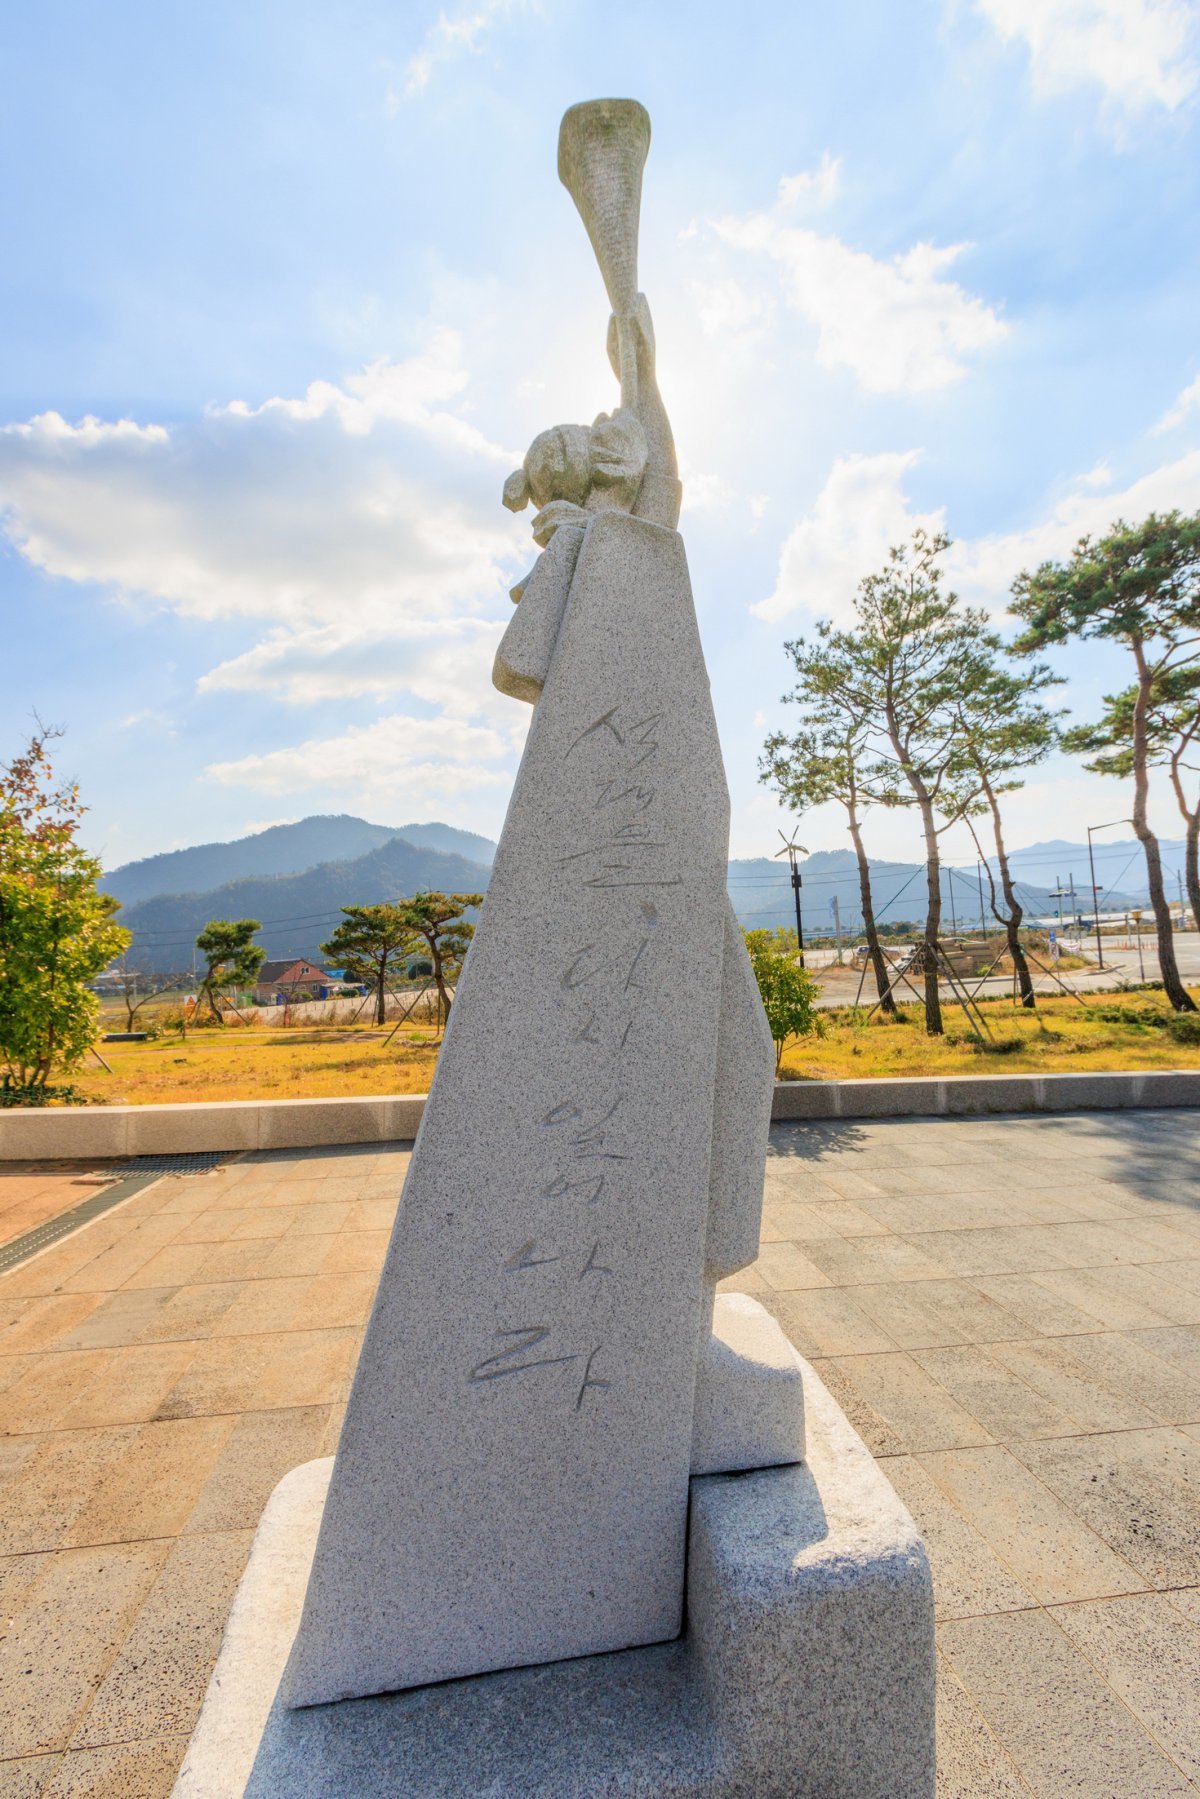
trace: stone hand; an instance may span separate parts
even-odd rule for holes
[[[629,321],[635,333],[637,361],[640,375],[652,378],[655,364],[655,343],[654,330],[648,303],[644,294],[638,293]],[[616,314],[611,314],[608,323],[606,347],[609,361],[615,375],[620,379],[620,371],[617,324]]]

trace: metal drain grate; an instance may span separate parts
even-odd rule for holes
[[[205,1152],[185,1152],[138,1156],[118,1167],[114,1172],[122,1179],[144,1174],[165,1175],[186,1175],[210,1172],[227,1159],[229,1152],[209,1151]]]
[[[115,1169],[116,1183],[92,1194],[71,1209],[47,1221],[0,1247],[0,1275],[10,1270],[166,1175],[185,1175],[209,1172],[227,1158],[227,1152],[186,1152],[137,1157]]]

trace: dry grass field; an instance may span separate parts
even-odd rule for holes
[[[1200,1067],[1200,1019],[1189,1044],[1172,1033],[1190,1029],[1175,1022],[1160,992],[1098,994],[1084,1007],[1068,997],[1040,1001],[1036,1013],[1027,1013],[1001,998],[981,1004],[994,1040],[980,1044],[970,1032],[959,1007],[946,1005],[946,1035],[939,1040],[926,1037],[915,1005],[905,1007],[898,1024],[842,1010],[824,1013],[822,1033],[790,1043],[783,1058],[782,1077],[793,1080],[1027,1072],[1069,1072]],[[370,1026],[336,1025],[318,1028],[189,1030],[185,1041],[175,1032],[146,1043],[101,1045],[111,1075],[90,1059],[75,1082],[92,1102],[112,1104],[411,1093],[427,1091],[436,1065],[438,1042],[434,1026],[408,1022],[388,1044],[385,1032]]]
[[[891,1023],[878,1014],[868,1024],[848,1010],[828,1013],[824,1034],[795,1041],[784,1050],[782,1079],[847,1079],[876,1077],[965,1075],[1004,1072],[1052,1073],[1163,1069],[1200,1066],[1200,1017],[1177,1023],[1161,991],[1096,994],[1083,1005],[1071,997],[1040,998],[1033,1013],[1013,1005],[1008,997],[981,1001],[980,1010],[993,1038],[979,1041],[958,1005],[944,1003],[945,1036],[928,1038],[915,1002],[902,1007],[899,1022]]]

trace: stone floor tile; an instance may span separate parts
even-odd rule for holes
[[[1127,1272],[1135,1276],[1143,1270],[1126,1266],[1117,1268],[1097,1269],[1051,1269],[1040,1272],[1034,1277],[1036,1284],[1052,1295],[1088,1313],[1094,1321],[1093,1329],[1121,1330],[1171,1322],[1168,1317],[1147,1304],[1136,1293],[1135,1284],[1121,1279]]]
[[[273,1489],[291,1468],[330,1452],[324,1448],[331,1408],[323,1405],[246,1413],[233,1421],[233,1426],[185,1525],[186,1533],[255,1529]]]
[[[1012,1199],[1000,1193],[967,1195],[942,1193],[911,1196],[895,1196],[883,1199],[863,1201],[863,1208],[890,1230],[902,1234],[911,1235],[927,1231],[992,1228],[1023,1223],[1021,1209]]]
[[[1153,1328],[1123,1333],[1132,1341],[1151,1353],[1174,1364],[1191,1378],[1200,1379],[1200,1328],[1184,1325]]]
[[[1185,1432],[1164,1427],[1011,1446],[1015,1455],[1082,1520],[1141,1574],[1146,1585],[1175,1586],[1200,1582],[1200,1510],[1195,1501],[1200,1488],[1200,1445]]]
[[[110,1378],[89,1379],[71,1404],[60,1412],[57,1421],[61,1428],[110,1425],[148,1421],[155,1416],[164,1397],[180,1380],[200,1346],[194,1341],[132,1346],[108,1353],[113,1359]]]
[[[169,1302],[176,1289],[169,1287],[123,1288],[109,1295],[93,1293],[76,1297],[95,1302],[94,1309],[77,1326],[65,1333],[55,1346],[59,1350],[103,1349],[117,1347],[137,1341],[141,1333]]]
[[[0,1643],[0,1690],[5,1696],[0,1712],[0,1759],[63,1747],[132,1625],[170,1550],[166,1542],[63,1551],[50,1558],[44,1574]]]
[[[315,1243],[330,1243],[316,1272],[329,1273],[371,1272],[377,1275],[382,1266],[389,1242],[390,1231],[363,1231],[345,1232],[332,1239],[316,1238],[306,1240]]]
[[[1094,1230],[1104,1227],[1092,1226],[1077,1227],[1048,1224],[959,1231],[951,1230],[923,1233],[919,1240],[928,1253],[940,1261],[946,1271],[970,1278],[982,1275],[1024,1273],[1065,1265],[1063,1258],[1079,1251],[1077,1246],[1055,1234],[1074,1229]]]
[[[351,1210],[352,1200],[359,1198],[356,1184],[353,1195],[334,1203],[325,1197],[325,1186],[321,1188],[322,1202],[301,1207],[289,1235],[333,1235],[345,1228]]]
[[[126,1283],[126,1287],[172,1288],[199,1280],[198,1272],[211,1252],[211,1245],[200,1243],[172,1243],[160,1249],[146,1261]]]
[[[119,1743],[100,1748],[68,1751],[59,1761],[41,1799],[169,1799],[187,1746],[187,1736],[159,1738],[148,1742]]]
[[[765,1300],[775,1291],[749,1266],[718,1282],[715,1289],[719,1292],[736,1292],[753,1295]],[[372,1271],[371,1278],[377,1282],[377,1271]]]
[[[21,1460],[0,1489],[0,1554],[15,1555],[59,1547],[101,1481],[119,1464],[139,1433],[136,1426],[113,1429],[60,1432],[24,1439]]]
[[[1036,1602],[998,1559],[985,1540],[948,1499],[919,1461],[912,1456],[896,1455],[886,1460],[886,1475],[912,1515],[924,1539],[933,1572],[936,1616],[940,1619],[965,1617],[1029,1607]]]
[[[5,1296],[10,1297],[51,1294],[62,1290],[68,1278],[95,1258],[112,1238],[101,1229],[104,1221],[101,1217],[73,1235],[6,1273],[3,1278]],[[110,1227],[118,1235],[120,1227]]]
[[[1056,1622],[1181,1768],[1200,1787],[1200,1631],[1161,1595],[1154,1594],[1065,1606],[1052,1611]]]
[[[806,1359],[893,1349],[897,1347],[894,1339],[860,1307],[858,1288],[853,1298],[844,1290],[829,1287],[782,1294],[769,1290],[761,1302],[776,1317],[792,1343]]]
[[[786,1242],[763,1244],[753,1269],[767,1285],[776,1291],[787,1291],[829,1286],[831,1282],[828,1275],[803,1251],[795,1244]]]
[[[1034,1274],[979,1275],[972,1277],[971,1283],[976,1289],[1002,1306],[1025,1326],[1022,1336],[1031,1331],[1050,1336],[1095,1331],[1097,1322],[1091,1314],[1057,1297],[1040,1284]]]
[[[814,1203],[786,1202],[767,1200],[763,1208],[760,1236],[761,1243],[792,1242],[799,1243],[824,1237],[836,1238],[839,1234],[829,1220],[821,1217],[822,1207]]]
[[[0,1394],[0,1433],[19,1434],[40,1431],[57,1427],[65,1412],[78,1401],[81,1392],[103,1391],[106,1385],[105,1377],[113,1367],[113,1351],[82,1351],[69,1353],[47,1352],[26,1358],[5,1358],[3,1372],[16,1372],[17,1376]]]
[[[985,1349],[968,1344],[949,1348],[913,1349],[914,1360],[976,1418],[991,1437],[1001,1440],[1060,1436],[1080,1431],[1079,1423],[987,1353]]]
[[[1183,1424],[1200,1422],[1200,1382],[1177,1364],[1158,1356],[1141,1343],[1120,1333],[1113,1332],[1075,1338],[1071,1344],[1071,1352],[1102,1385],[1144,1406],[1165,1422]]]
[[[186,1285],[170,1292],[161,1305],[149,1312],[137,1332],[136,1341],[143,1343],[194,1340],[208,1336],[245,1289],[245,1283],[231,1281]]]
[[[288,1234],[272,1244],[258,1272],[258,1278],[265,1281],[280,1278],[312,1277],[321,1271],[323,1262],[341,1240],[333,1235],[292,1235]],[[354,1233],[352,1241],[356,1244],[373,1237],[375,1233]]]
[[[889,1227],[881,1222],[855,1201],[844,1197],[816,1204],[813,1208],[817,1224],[823,1227],[821,1235],[853,1239],[863,1236],[885,1235],[889,1233]]]
[[[292,1328],[305,1295],[313,1283],[308,1276],[302,1276],[258,1280],[241,1284],[235,1301],[224,1311],[211,1330],[214,1338],[278,1332]]]
[[[904,1348],[932,1348],[1021,1337],[1025,1333],[1019,1321],[1001,1306],[961,1279],[947,1277],[937,1280],[855,1286],[852,1290],[858,1304]]]
[[[1158,1315],[1160,1321],[1175,1324],[1200,1324],[1200,1289],[1192,1290],[1176,1282],[1174,1264],[1159,1262],[1154,1264],[1124,1265],[1119,1268],[1089,1270],[1089,1277],[1101,1287],[1120,1293],[1131,1301],[1139,1302]],[[1132,1326],[1127,1322],[1111,1325],[1119,1329],[1153,1328],[1154,1320],[1146,1320],[1144,1326]]]
[[[1031,1789],[1021,1778],[1012,1759],[1001,1746],[944,1655],[939,1652],[937,1670],[937,1799],[1028,1799]]]
[[[1159,1415],[1097,1378],[1093,1370],[1073,1353],[1076,1345],[1088,1338],[1074,1333],[1069,1338],[1046,1338],[1013,1342],[998,1342],[989,1346],[988,1354],[1077,1421],[1081,1428],[1088,1431],[1150,1427],[1159,1422]]]
[[[80,1748],[161,1735],[190,1735],[216,1658],[229,1608],[249,1552],[252,1532],[189,1534],[174,1545],[132,1629],[108,1671],[71,1745]]]
[[[327,1273],[316,1277],[308,1286],[292,1321],[293,1328],[364,1328],[377,1290],[378,1278],[374,1271],[367,1272]]]
[[[941,1644],[956,1674],[1039,1799],[1162,1799],[1194,1791],[1179,1769],[1153,1742],[1119,1698],[1045,1611],[1029,1611],[948,1623],[941,1628]]]
[[[987,1444],[991,1441],[988,1431],[936,1381],[930,1378],[911,1355],[899,1352],[837,1357],[838,1373],[889,1426],[907,1452]]]
[[[852,1287],[863,1284],[934,1279],[945,1275],[949,1271],[925,1249],[926,1238],[919,1236],[911,1240],[898,1235],[889,1234],[849,1239],[825,1239],[809,1243],[812,1258],[825,1272],[833,1284]]]
[[[175,1240],[179,1243],[220,1243],[233,1240],[280,1237],[299,1214],[299,1209],[232,1208],[228,1209],[207,1209],[194,1216],[181,1227]]]
[[[906,1453],[908,1446],[898,1430],[878,1411],[873,1407],[843,1367],[840,1359],[821,1360],[813,1359],[812,1365],[856,1431],[874,1456],[890,1458]]]
[[[214,1340],[200,1345],[186,1373],[162,1401],[157,1415],[168,1418],[327,1404],[340,1400],[359,1348],[359,1333],[345,1329],[281,1333]]]
[[[0,1799],[46,1799],[55,1770],[63,1759],[59,1754],[44,1756],[36,1756],[12,1760],[0,1761]]]
[[[0,1329],[0,1355],[23,1354],[64,1346],[62,1340],[79,1327],[102,1302],[103,1296],[98,1294],[54,1294],[41,1297],[14,1301],[22,1310]]]
[[[1148,1582],[1040,1480],[1005,1446],[949,1450],[921,1455],[921,1463],[941,1490],[982,1536],[1028,1592],[1045,1605],[1143,1590]]]
[[[178,1221],[170,1218],[152,1218],[137,1223],[107,1248],[93,1258],[63,1282],[64,1290],[74,1292],[110,1292],[136,1275],[161,1251],[169,1247],[178,1230]]]
[[[282,1240],[270,1239],[242,1239],[215,1245],[195,1245],[183,1247],[200,1250],[202,1257],[190,1279],[194,1279],[195,1284],[233,1280],[246,1280],[264,1277],[267,1261],[278,1249]]]
[[[383,1198],[372,1197],[360,1199],[350,1204],[343,1228],[348,1231],[369,1230],[391,1230],[394,1221],[399,1196],[397,1192],[394,1196]]]
[[[137,1428],[120,1454],[112,1458],[93,1485],[85,1503],[61,1538],[65,1545],[76,1546],[177,1536],[184,1527],[237,1421],[225,1417],[157,1421]]]

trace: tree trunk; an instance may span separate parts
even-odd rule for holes
[[[1149,783],[1147,717],[1153,676],[1146,663],[1141,639],[1135,638],[1132,645],[1138,670],[1138,689],[1134,707],[1133,736],[1134,809],[1132,821],[1146,858],[1148,888],[1155,919],[1158,954],[1164,990],[1173,1009],[1177,1011],[1193,1011],[1197,1009],[1184,987],[1179,974],[1175,954],[1171,916],[1162,875],[1161,855],[1157,836],[1148,825],[1147,808]]]
[[[1023,910],[1015,895],[1003,834],[998,799],[985,778],[983,786],[991,811],[998,866],[1007,914],[1003,918],[1009,952],[1018,979],[1021,1005],[1028,1009],[1035,1009],[1034,985],[1019,937],[1019,930],[1023,917]]]
[[[869,955],[874,975],[881,1008],[886,1013],[895,1016],[897,1012],[896,1002],[890,990],[890,978],[879,940],[874,911],[868,859],[864,847],[856,810],[852,805],[848,808],[849,818],[849,829],[857,858],[860,890],[860,900]]]
[[[443,1028],[448,1021],[451,1003],[444,976],[442,956],[437,941],[430,939],[430,947],[434,970],[434,976],[439,996],[440,1022]]]
[[[941,914],[940,853],[932,804],[923,790],[917,790],[927,854],[927,911],[924,935],[923,973],[927,1035],[942,1035],[944,1030],[940,1003],[938,959]]]
[[[1186,825],[1184,878],[1195,929],[1200,930],[1200,802],[1194,809],[1189,806],[1183,783],[1181,768],[1182,758],[1194,735],[1190,731],[1172,753],[1170,768],[1172,783],[1178,806]]]
[[[385,972],[386,966],[384,962],[379,962],[376,980],[375,1015],[374,1021],[377,1026],[385,1025],[386,1020],[386,1005],[385,992],[386,976]]]

